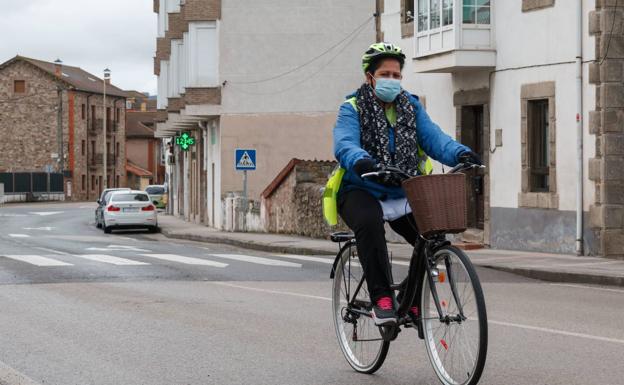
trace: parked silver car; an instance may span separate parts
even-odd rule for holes
[[[139,228],[146,228],[151,232],[158,232],[157,212],[156,208],[149,198],[148,194],[144,191],[132,190],[130,191],[116,191],[111,194],[102,211],[102,226],[105,233],[110,233],[114,229]]]

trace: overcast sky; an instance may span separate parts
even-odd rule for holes
[[[157,21],[151,0],[0,0],[0,64],[18,54],[40,60],[53,61],[60,57],[64,64],[79,67],[101,78],[103,70],[108,67],[112,72],[112,83],[122,89],[156,93],[156,78],[153,73],[153,57],[155,53]]]

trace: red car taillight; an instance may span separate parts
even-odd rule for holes
[[[111,212],[111,211],[113,212],[117,212],[122,210],[118,207],[113,206],[109,206],[107,209],[107,211]]]
[[[149,205],[149,206],[142,207],[142,211],[154,211],[155,207],[153,205]]]

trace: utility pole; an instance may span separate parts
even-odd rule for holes
[[[107,67],[104,71],[103,94],[103,116],[104,114],[103,123],[103,190],[108,188],[107,173],[107,155],[108,150],[107,145],[107,119],[106,92],[106,87],[108,82],[110,82],[110,74],[111,72]]]
[[[62,109],[62,92],[63,90],[60,84],[61,83],[57,83],[57,141],[58,154],[57,162],[58,172],[63,173],[64,169],[64,162],[63,139]],[[62,68],[62,61],[58,58],[55,62],[55,73],[57,77],[61,78]]]

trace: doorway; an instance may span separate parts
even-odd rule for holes
[[[469,147],[485,161],[486,157],[483,140],[484,136],[484,105],[470,105],[461,107],[461,143]],[[485,183],[485,171],[482,169],[474,169],[466,172],[467,180],[467,204],[468,202],[467,224],[469,228],[484,229],[485,215],[485,197],[484,193]]]

